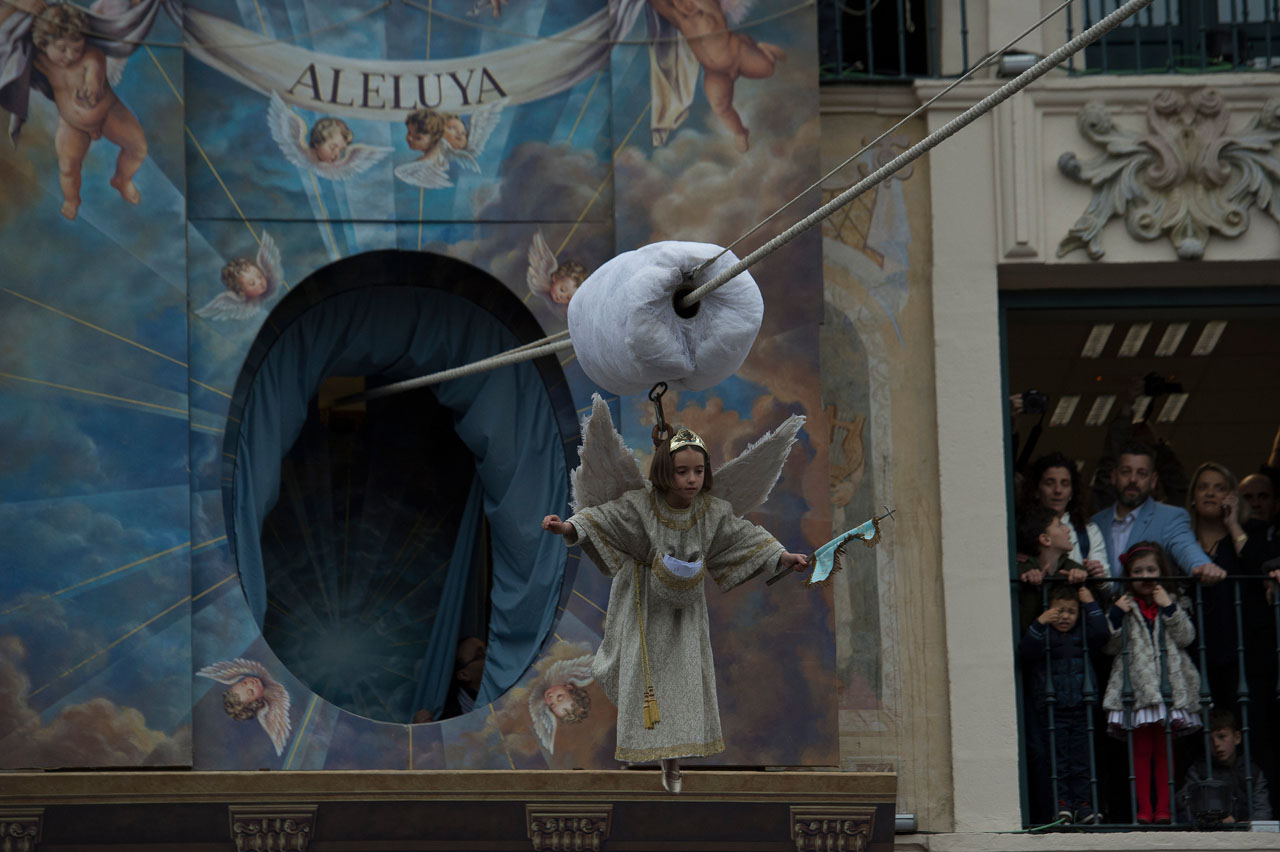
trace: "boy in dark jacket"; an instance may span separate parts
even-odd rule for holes
[[[1177,796],[1181,820],[1202,827],[1272,819],[1267,780],[1256,765],[1250,764],[1246,774],[1246,763],[1237,752],[1243,736],[1231,710],[1216,709],[1209,715],[1210,747],[1213,765],[1210,773],[1203,758],[1188,769],[1183,787]],[[1207,779],[1223,784],[1212,791],[1198,790]],[[1250,803],[1247,773],[1252,776],[1252,808]]]
[[[1087,587],[1055,582],[1049,593],[1049,606],[1027,629],[1020,643],[1019,653],[1031,688],[1042,729],[1053,737],[1053,764],[1041,769],[1057,777],[1058,818],[1066,822],[1093,823],[1097,819],[1090,788],[1089,743],[1085,692],[1090,691],[1097,700],[1099,684],[1089,659],[1090,651],[1099,648],[1108,640],[1110,630],[1101,609]]]

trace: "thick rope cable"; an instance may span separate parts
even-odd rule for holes
[[[991,110],[1097,39],[1119,26],[1122,22],[1150,4],[1155,0],[1128,0],[1128,2],[1070,40],[951,120],[827,203],[708,281],[689,292],[678,304],[682,308],[690,307],[770,254],[796,238]],[[567,339],[544,343],[566,333],[562,333],[467,365],[388,385],[378,389],[339,400],[336,405],[376,398],[533,359],[569,348],[573,342]]]
[[[1155,0],[1131,0],[1072,39],[932,133],[762,246],[690,292],[678,303],[679,307],[688,308],[726,283],[772,252],[777,250],[939,144],[1021,90],[1094,41],[1117,27],[1125,20],[1151,4]]]
[[[697,265],[689,274],[689,278],[694,279],[721,257],[769,223],[835,175],[869,151],[904,125],[922,113],[965,81],[1012,49],[1017,43],[1047,23],[1075,0],[1064,0],[1061,4],[1001,47],[988,53],[974,65],[947,86],[828,172],[723,248],[719,253]]]

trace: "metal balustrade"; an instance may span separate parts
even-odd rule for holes
[[[1065,70],[1072,75],[1117,74],[1205,73],[1225,71],[1280,71],[1280,0],[1159,0],[1068,62]],[[820,75],[822,83],[905,82],[918,78],[955,77],[985,58],[970,46],[971,0],[818,0]],[[1046,25],[1046,45],[1068,40],[1123,4],[1123,0],[1076,0]],[[943,61],[943,40],[949,48]]]
[[[1076,626],[1094,667],[1083,665],[1081,693],[1083,736],[1087,748],[1090,798],[1082,810],[1099,816],[1088,824],[1056,820],[1064,779],[1057,755],[1057,698],[1048,654],[1051,628],[1046,629],[1043,711],[1036,710],[1027,670],[1018,654],[1024,825],[1048,830],[1169,829],[1213,828],[1248,831],[1251,822],[1204,822],[1191,811],[1195,804],[1182,797],[1187,769],[1200,762],[1221,780],[1225,771],[1213,763],[1209,715],[1216,709],[1232,710],[1242,738],[1236,760],[1243,769],[1245,796],[1252,809],[1258,770],[1270,788],[1270,820],[1275,818],[1280,792],[1274,784],[1280,771],[1280,732],[1273,730],[1280,717],[1280,591],[1268,602],[1265,587],[1273,582],[1263,574],[1230,575],[1219,584],[1209,587],[1183,575],[1159,578],[1175,599],[1190,598],[1195,637],[1186,649],[1199,677],[1200,729],[1181,737],[1171,723],[1171,713],[1165,711],[1160,739],[1168,772],[1152,783],[1168,785],[1171,820],[1166,824],[1139,822],[1134,728],[1128,727],[1121,741],[1108,732],[1108,712],[1101,706],[1108,682],[1117,666],[1120,672],[1120,701],[1127,720],[1140,710],[1131,671],[1131,648],[1122,625],[1114,658],[1088,646],[1083,605]],[[1161,700],[1166,709],[1174,705],[1171,666],[1180,664],[1166,653],[1164,619],[1157,617],[1152,628],[1158,661]],[[1051,576],[1040,585],[1040,611],[1048,607],[1050,588],[1067,580]],[[1011,597],[1015,614],[1025,607],[1024,584],[1014,579]],[[1116,596],[1133,578],[1117,577],[1106,580]],[[1205,792],[1211,799],[1217,788],[1210,785]],[[1019,643],[1026,626],[1017,625]],[[1032,746],[1039,735],[1042,751]],[[1110,604],[1101,606],[1105,618]]]

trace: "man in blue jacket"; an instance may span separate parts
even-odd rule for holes
[[[1113,576],[1120,576],[1123,572],[1119,560],[1130,544],[1142,541],[1156,541],[1163,548],[1183,572],[1196,577],[1206,584],[1218,583],[1226,574],[1201,548],[1192,529],[1189,516],[1184,509],[1156,501],[1150,496],[1158,481],[1154,466],[1154,453],[1143,444],[1132,442],[1121,447],[1112,475],[1112,483],[1116,490],[1118,502],[1093,516],[1092,520],[1102,532]]]

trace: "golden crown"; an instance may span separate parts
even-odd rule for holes
[[[669,445],[669,451],[673,453],[682,448],[688,446],[697,446],[707,453],[707,448],[705,443],[699,435],[686,427],[681,427],[670,440]]]

